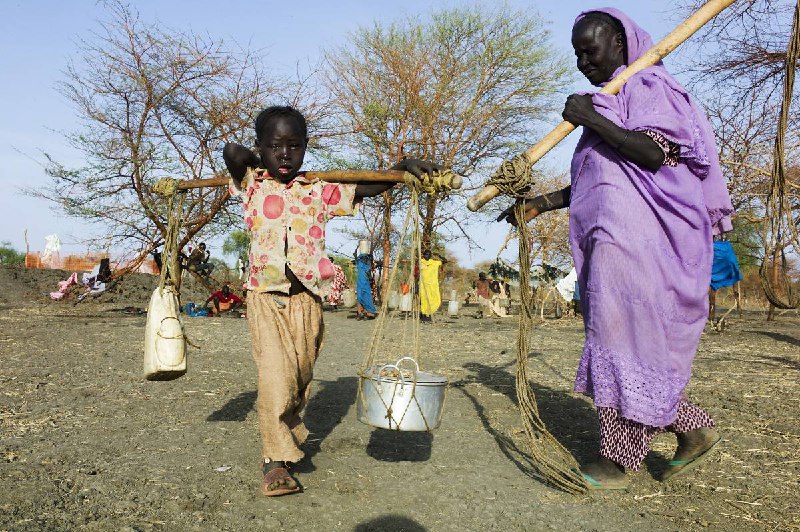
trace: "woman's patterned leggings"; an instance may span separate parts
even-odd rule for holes
[[[678,407],[676,420],[670,425],[666,427],[658,427],[650,426],[621,417],[616,409],[605,407],[597,407],[600,424],[600,455],[628,469],[635,471],[639,469],[648,451],[651,440],[657,435],[664,432],[685,433],[699,428],[714,427],[714,422],[706,411],[683,398]]]

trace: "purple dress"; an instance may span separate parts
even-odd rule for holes
[[[731,230],[729,215],[733,211],[719,164],[710,124],[682,86],[659,64],[634,75],[616,96],[593,94],[595,109],[624,129],[654,131],[681,149],[677,166],[663,166],[653,173],[626,160],[591,130],[585,127],[571,163],[570,240],[581,295],[585,325],[585,345],[576,377],[575,390],[592,396],[596,406],[617,409],[623,417],[649,426],[664,427],[675,421],[678,407],[691,374],[691,366],[707,316],[707,295],[713,257],[712,242],[713,233]],[[653,45],[648,34],[617,9],[599,9],[622,21],[626,33],[629,63],[635,60]]]

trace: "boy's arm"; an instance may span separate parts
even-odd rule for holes
[[[223,159],[232,177],[238,185],[246,175],[248,167],[257,167],[260,163],[258,156],[252,151],[244,146],[234,143],[227,143],[223,149]]]
[[[402,160],[392,167],[391,170],[407,171],[418,178],[422,178],[423,174],[431,174],[435,171],[441,170],[440,164],[417,159],[407,158]],[[392,188],[395,184],[391,182],[377,182],[379,183],[357,184],[355,195],[357,202],[360,198],[376,196]]]

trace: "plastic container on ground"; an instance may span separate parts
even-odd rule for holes
[[[343,306],[346,308],[353,308],[356,304],[356,294],[354,290],[350,288],[343,290],[342,295]]]

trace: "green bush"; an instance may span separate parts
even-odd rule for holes
[[[19,252],[14,249],[8,241],[0,243],[0,264],[5,265],[21,265],[25,263],[25,253]]]

